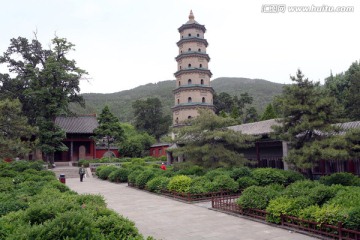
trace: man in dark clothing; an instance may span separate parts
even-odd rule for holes
[[[83,178],[85,174],[85,169],[83,165],[82,164],[80,168],[79,168],[80,182],[83,182]]]

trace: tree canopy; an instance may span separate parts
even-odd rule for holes
[[[243,155],[238,150],[250,147],[255,139],[255,137],[242,134],[229,129],[226,127],[237,123],[232,118],[223,118],[214,114],[210,111],[206,110],[199,110],[200,115],[197,117],[189,121],[187,126],[179,128],[176,135],[175,141],[179,147],[172,150],[174,155],[177,156],[183,155],[186,160],[208,168],[223,167],[242,165],[247,162]]]
[[[164,116],[162,110],[162,104],[158,98],[147,98],[145,101],[140,99],[135,101],[132,106],[133,106],[135,118],[134,124],[137,130],[146,132],[150,135],[154,136],[159,141],[160,137],[168,132],[171,123],[171,119],[169,115]]]
[[[15,100],[11,101],[7,99],[0,101],[0,158],[8,158],[21,157],[30,151],[30,148],[32,143],[32,136],[36,133],[36,129],[30,126],[27,122],[27,118],[22,114],[21,109],[21,105],[19,100]]]
[[[149,155],[149,152],[150,146],[156,142],[156,139],[145,132],[138,132],[135,128],[135,127],[130,124],[126,123],[122,123],[121,125],[124,130],[125,138],[126,139],[120,143],[119,148],[119,152],[121,156],[126,157],[144,157]]]
[[[253,122],[258,120],[258,116],[257,112],[255,108],[251,106],[249,107],[253,102],[253,97],[246,93],[241,93],[239,98],[238,96],[232,96],[225,92],[222,92],[218,94],[214,94],[214,99],[215,113],[220,116],[225,117],[229,116],[234,119],[238,120],[238,123],[242,123]]]
[[[68,54],[74,50],[74,44],[70,43],[64,38],[55,37],[49,49],[44,49],[37,39],[35,34],[35,38],[30,41],[22,37],[11,39],[10,44],[7,50],[0,58],[0,64],[7,64],[9,73],[0,74],[0,98],[19,99],[22,105],[22,111],[27,118],[29,123],[38,127],[39,131],[39,146],[46,155],[48,161],[53,162],[54,152],[58,150],[63,151],[65,146],[61,142],[65,135],[54,123],[55,117],[61,114],[69,113],[69,102],[75,102],[83,104],[83,100],[79,93],[79,80],[87,72],[77,67],[75,61],[68,59]]]
[[[106,146],[108,151],[110,150],[110,146],[113,144],[119,143],[124,140],[124,131],[117,117],[114,116],[111,112],[108,106],[105,106],[102,111],[99,117],[98,118],[99,125],[94,131],[95,136],[93,137],[97,140],[98,144],[102,144]]]
[[[335,77],[332,73],[328,78],[325,79],[325,88],[329,91],[331,95],[335,96],[338,102],[344,107],[344,111],[338,113],[340,117],[353,121],[360,120],[360,93],[360,64],[357,60],[356,62],[352,63],[348,70],[342,73],[336,74]]]
[[[276,133],[281,139],[289,142],[291,148],[288,156],[285,160],[299,168],[310,169],[315,166],[320,159],[330,159],[332,153],[334,158],[339,157],[340,152],[336,151],[336,144],[333,142],[331,143],[332,138],[325,138],[333,135],[337,129],[332,124],[337,122],[338,113],[341,109],[335,98],[329,95],[327,91],[322,88],[318,82],[313,82],[304,77],[299,69],[295,76],[290,77],[294,84],[284,86],[283,93],[275,99],[284,118],[279,119],[281,126],[275,127]]]

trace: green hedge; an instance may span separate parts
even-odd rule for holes
[[[111,172],[109,176],[108,177],[110,181],[115,182],[127,182],[128,180],[129,170],[124,168],[119,168],[112,172]]]
[[[146,189],[152,192],[160,193],[161,191],[162,190],[167,189],[167,186],[170,180],[168,177],[162,176],[158,176],[154,178],[153,178],[149,181],[146,184]]]
[[[360,186],[360,178],[350,173],[340,172],[342,173],[335,173],[331,175],[327,176],[323,176],[318,180],[322,183],[326,185],[341,184],[339,185],[348,186]]]
[[[253,208],[265,210],[270,200],[274,199],[279,196],[280,196],[283,190],[283,187],[279,185],[270,185],[266,186],[252,186],[245,189],[237,201],[237,203],[240,207],[245,208]]]
[[[190,177],[183,175],[179,175],[177,176],[173,176],[175,177],[171,178],[167,186],[168,190],[173,191],[175,191],[181,193],[185,193],[189,192],[192,180]]]
[[[258,168],[252,171],[252,177],[258,182],[260,186],[264,186],[272,184],[279,184],[283,185],[286,183],[287,179],[284,175],[283,172],[284,170],[275,169],[271,168]]]
[[[133,222],[120,216],[112,210],[107,209],[103,197],[98,195],[79,195],[69,189],[66,185],[59,182],[52,173],[50,175],[47,171],[29,170],[25,169],[26,163],[17,163],[6,166],[0,165],[1,171],[6,170],[13,170],[17,172],[13,183],[13,187],[1,187],[0,196],[0,239],[95,239],[144,239],[135,227]],[[9,185],[9,178],[0,177],[0,182]]]

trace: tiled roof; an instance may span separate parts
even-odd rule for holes
[[[90,134],[88,133],[93,133],[94,129],[98,127],[98,122],[96,116],[78,116],[74,117],[57,117],[55,120],[55,124],[62,128],[66,133],[85,133]]]
[[[151,145],[151,147],[156,147],[165,146],[169,146],[172,144],[170,143],[158,143]]]
[[[268,134],[274,131],[271,127],[272,126],[278,126],[282,123],[278,123],[276,119],[271,119],[269,120],[262,121],[251,123],[250,123],[239,125],[229,127],[229,129],[231,129],[235,131],[240,131],[244,134],[255,135],[261,135]],[[354,122],[350,122],[335,124],[337,126],[346,131],[346,130],[356,128],[360,128],[360,121],[356,121]]]
[[[273,130],[273,129],[270,127],[275,125],[278,126],[281,124],[277,122],[276,119],[271,119],[269,120],[261,121],[257,122],[244,124],[240,125],[230,126],[229,129],[231,129],[235,131],[240,131],[244,134],[253,135],[259,135],[268,134],[274,131]]]
[[[357,128],[360,128],[360,121],[356,121],[352,122],[349,122],[336,124],[337,127],[338,125],[341,129],[345,130]]]

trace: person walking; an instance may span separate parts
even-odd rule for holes
[[[84,165],[80,165],[82,166],[79,168],[80,182],[83,182],[83,178],[85,174],[85,170]]]

